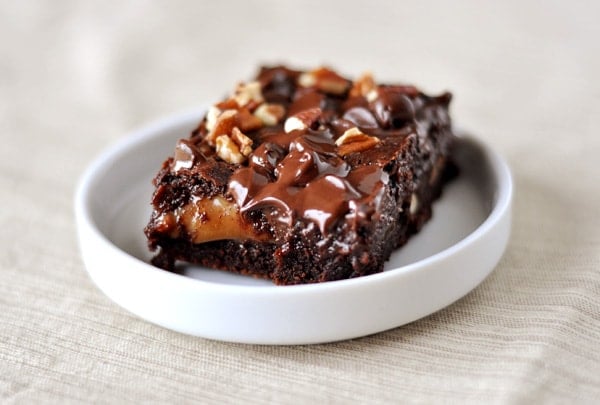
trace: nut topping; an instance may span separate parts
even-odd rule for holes
[[[219,108],[215,106],[211,106],[208,110],[206,116],[205,126],[207,130],[212,131],[216,123],[217,119],[222,112]]]
[[[238,112],[236,116],[236,123],[239,128],[244,132],[248,132],[253,131],[259,129],[263,126],[263,122],[259,118],[255,116],[246,108],[241,108]]]
[[[371,103],[375,101],[378,97],[379,95],[379,91],[378,93],[377,89],[372,89],[374,90],[370,90],[365,96],[368,102]]]
[[[254,115],[261,120],[264,125],[268,126],[272,126],[277,124],[285,115],[285,108],[279,104],[275,104],[263,103],[254,111]]]
[[[243,107],[247,105],[253,101],[259,103],[264,100],[262,93],[261,86],[260,82],[256,81],[245,83],[240,83],[235,90],[235,94],[232,98],[238,103],[239,107]]]
[[[295,130],[304,130],[308,129],[311,125],[317,121],[322,112],[321,108],[311,108],[300,112],[288,118],[285,122],[284,127],[284,132],[289,133]]]
[[[294,116],[288,118],[285,122],[284,127],[284,132],[289,133],[296,130],[305,130],[308,128],[306,124],[301,120],[298,118]]]
[[[308,72],[302,73],[298,78],[298,84],[303,87],[315,87],[319,90],[329,94],[340,95],[344,94],[348,89],[350,85],[350,82],[331,70],[324,67]]]
[[[316,82],[316,76],[311,72],[303,72],[298,78],[298,84],[303,87],[310,87],[315,86]]]
[[[216,137],[215,144],[215,149],[218,156],[228,163],[239,164],[245,161],[248,156],[252,153],[252,145],[253,141],[247,136],[237,127],[233,127],[231,131],[231,135],[223,134]]]
[[[220,102],[214,105],[216,107],[221,110],[234,109],[236,110],[240,108],[240,107],[235,99],[231,98],[228,99]]]
[[[352,97],[357,97],[361,96],[369,98],[377,95],[376,91],[377,87],[372,75],[370,72],[365,72],[356,80],[354,82],[349,94],[351,98]]]
[[[252,140],[240,131],[240,128],[234,127],[231,134],[231,139],[237,144],[242,155],[246,157],[249,156],[252,151]]]
[[[223,160],[229,163],[238,164],[242,163],[244,161],[244,157],[241,153],[238,147],[232,140],[228,135],[221,135],[216,138],[216,151],[218,156]]]
[[[338,138],[335,142],[338,147],[338,152],[342,157],[352,153],[365,151],[373,147],[379,143],[380,139],[376,137],[370,136],[360,131],[357,127],[353,127],[344,132],[342,136]]]
[[[225,135],[230,134],[233,128],[236,124],[236,119],[237,111],[232,109],[226,110],[219,114],[216,119],[213,128],[210,133],[205,137],[209,144],[214,145],[217,137],[221,135]],[[207,121],[208,123],[208,116]]]

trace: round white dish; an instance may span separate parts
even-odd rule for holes
[[[199,109],[162,120],[137,131],[107,150],[91,164],[80,180],[76,194],[75,208],[80,248],[88,272],[99,288],[117,304],[144,319],[175,331],[225,341],[261,344],[300,344],[321,343],[364,336],[406,324],[446,307],[476,287],[495,267],[506,247],[510,232],[513,185],[509,169],[501,157],[480,142],[470,138],[461,138],[456,149],[455,158],[461,170],[460,176],[445,188],[441,199],[435,203],[433,218],[408,244],[394,253],[382,273],[354,279],[308,285],[276,286],[267,281],[191,266],[181,275],[167,272],[147,264],[151,254],[147,249],[143,229],[150,214],[151,180],[166,157],[172,153],[176,140],[187,136],[204,112]]]

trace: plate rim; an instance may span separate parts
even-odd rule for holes
[[[464,142],[471,143],[483,152],[497,182],[493,204],[490,211],[479,226],[458,242],[432,255],[412,263],[371,275],[351,279],[332,281],[322,283],[282,286],[275,287],[217,283],[211,281],[201,280],[159,269],[128,253],[112,242],[99,228],[91,212],[90,199],[93,194],[93,186],[112,163],[125,155],[141,142],[163,136],[166,129],[187,122],[199,121],[205,107],[196,107],[166,117],[150,123],[132,132],[106,148],[88,166],[77,183],[75,195],[75,213],[80,249],[86,262],[83,245],[90,241],[82,241],[83,235],[91,236],[106,249],[118,255],[125,255],[130,263],[130,259],[142,266],[149,272],[143,276],[160,279],[196,290],[200,294],[209,290],[213,292],[250,298],[268,298],[277,299],[283,297],[293,299],[317,293],[327,293],[333,291],[337,293],[350,293],[354,290],[381,285],[397,278],[417,272],[425,266],[435,265],[446,260],[474,243],[492,230],[506,215],[510,217],[514,188],[511,171],[502,157],[480,140],[471,136],[461,136]],[[101,290],[115,300],[97,281],[87,261],[86,269]],[[506,246],[501,246],[499,257],[503,254]],[[495,265],[486,272],[486,277],[494,269]]]

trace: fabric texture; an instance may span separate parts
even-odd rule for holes
[[[489,403],[598,403],[600,396],[600,138],[596,127],[600,113],[600,49],[599,2],[519,2],[393,2],[320,1],[281,2],[273,1],[248,2],[69,2],[2,2],[0,14],[0,403],[125,403],[150,402],[257,403],[381,403],[416,402]],[[260,64],[280,61],[306,68],[326,63],[353,77],[368,69],[380,80],[414,82],[430,93],[452,90],[454,123],[474,133],[508,159],[516,182],[513,229],[508,249],[493,273],[474,291],[447,308],[411,324],[368,337],[323,345],[280,347],[225,343],[179,334],[140,320],[113,303],[90,282],[78,251],[72,200],[78,176],[100,151],[135,128],[164,115],[221,98],[237,81],[251,77]]]

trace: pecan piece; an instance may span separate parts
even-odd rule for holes
[[[285,109],[282,105],[278,104],[263,103],[254,111],[254,115],[261,120],[264,125],[268,126],[272,126],[277,124],[285,115]]]
[[[322,113],[322,110],[319,108],[309,108],[311,109],[304,110],[292,116],[287,118],[284,125],[284,132],[289,133],[295,130],[305,130],[312,126],[318,119]]]
[[[233,98],[237,103],[241,107],[245,107],[251,103],[257,105],[256,103],[260,103],[264,101],[262,93],[262,88],[260,82],[256,81],[245,83],[240,83],[237,87],[234,94]]]
[[[342,157],[352,153],[365,151],[373,147],[379,143],[380,139],[376,137],[370,136],[360,131],[357,127],[353,127],[344,132],[342,136],[338,138],[335,142],[338,147],[338,152]]]
[[[333,71],[325,67],[321,67],[312,71],[303,73],[298,78],[298,84],[303,87],[315,87],[319,90],[329,94],[340,95],[344,94],[350,86],[350,82]]]
[[[369,101],[377,97],[377,87],[372,75],[370,72],[364,72],[358,79],[353,82],[353,85],[349,93],[350,97],[358,97],[362,96],[367,98]]]
[[[231,138],[227,135],[221,135],[216,138],[215,143],[215,147],[217,155],[223,160],[229,163],[238,164],[242,163],[245,159],[245,158],[240,151],[239,148]]]
[[[234,126],[236,126],[236,119],[237,111],[232,109],[226,110],[217,115],[212,128],[209,133],[206,137],[206,139],[209,144],[214,146],[216,138],[221,135],[226,135],[230,134]],[[208,117],[207,118],[207,124],[208,122]]]

